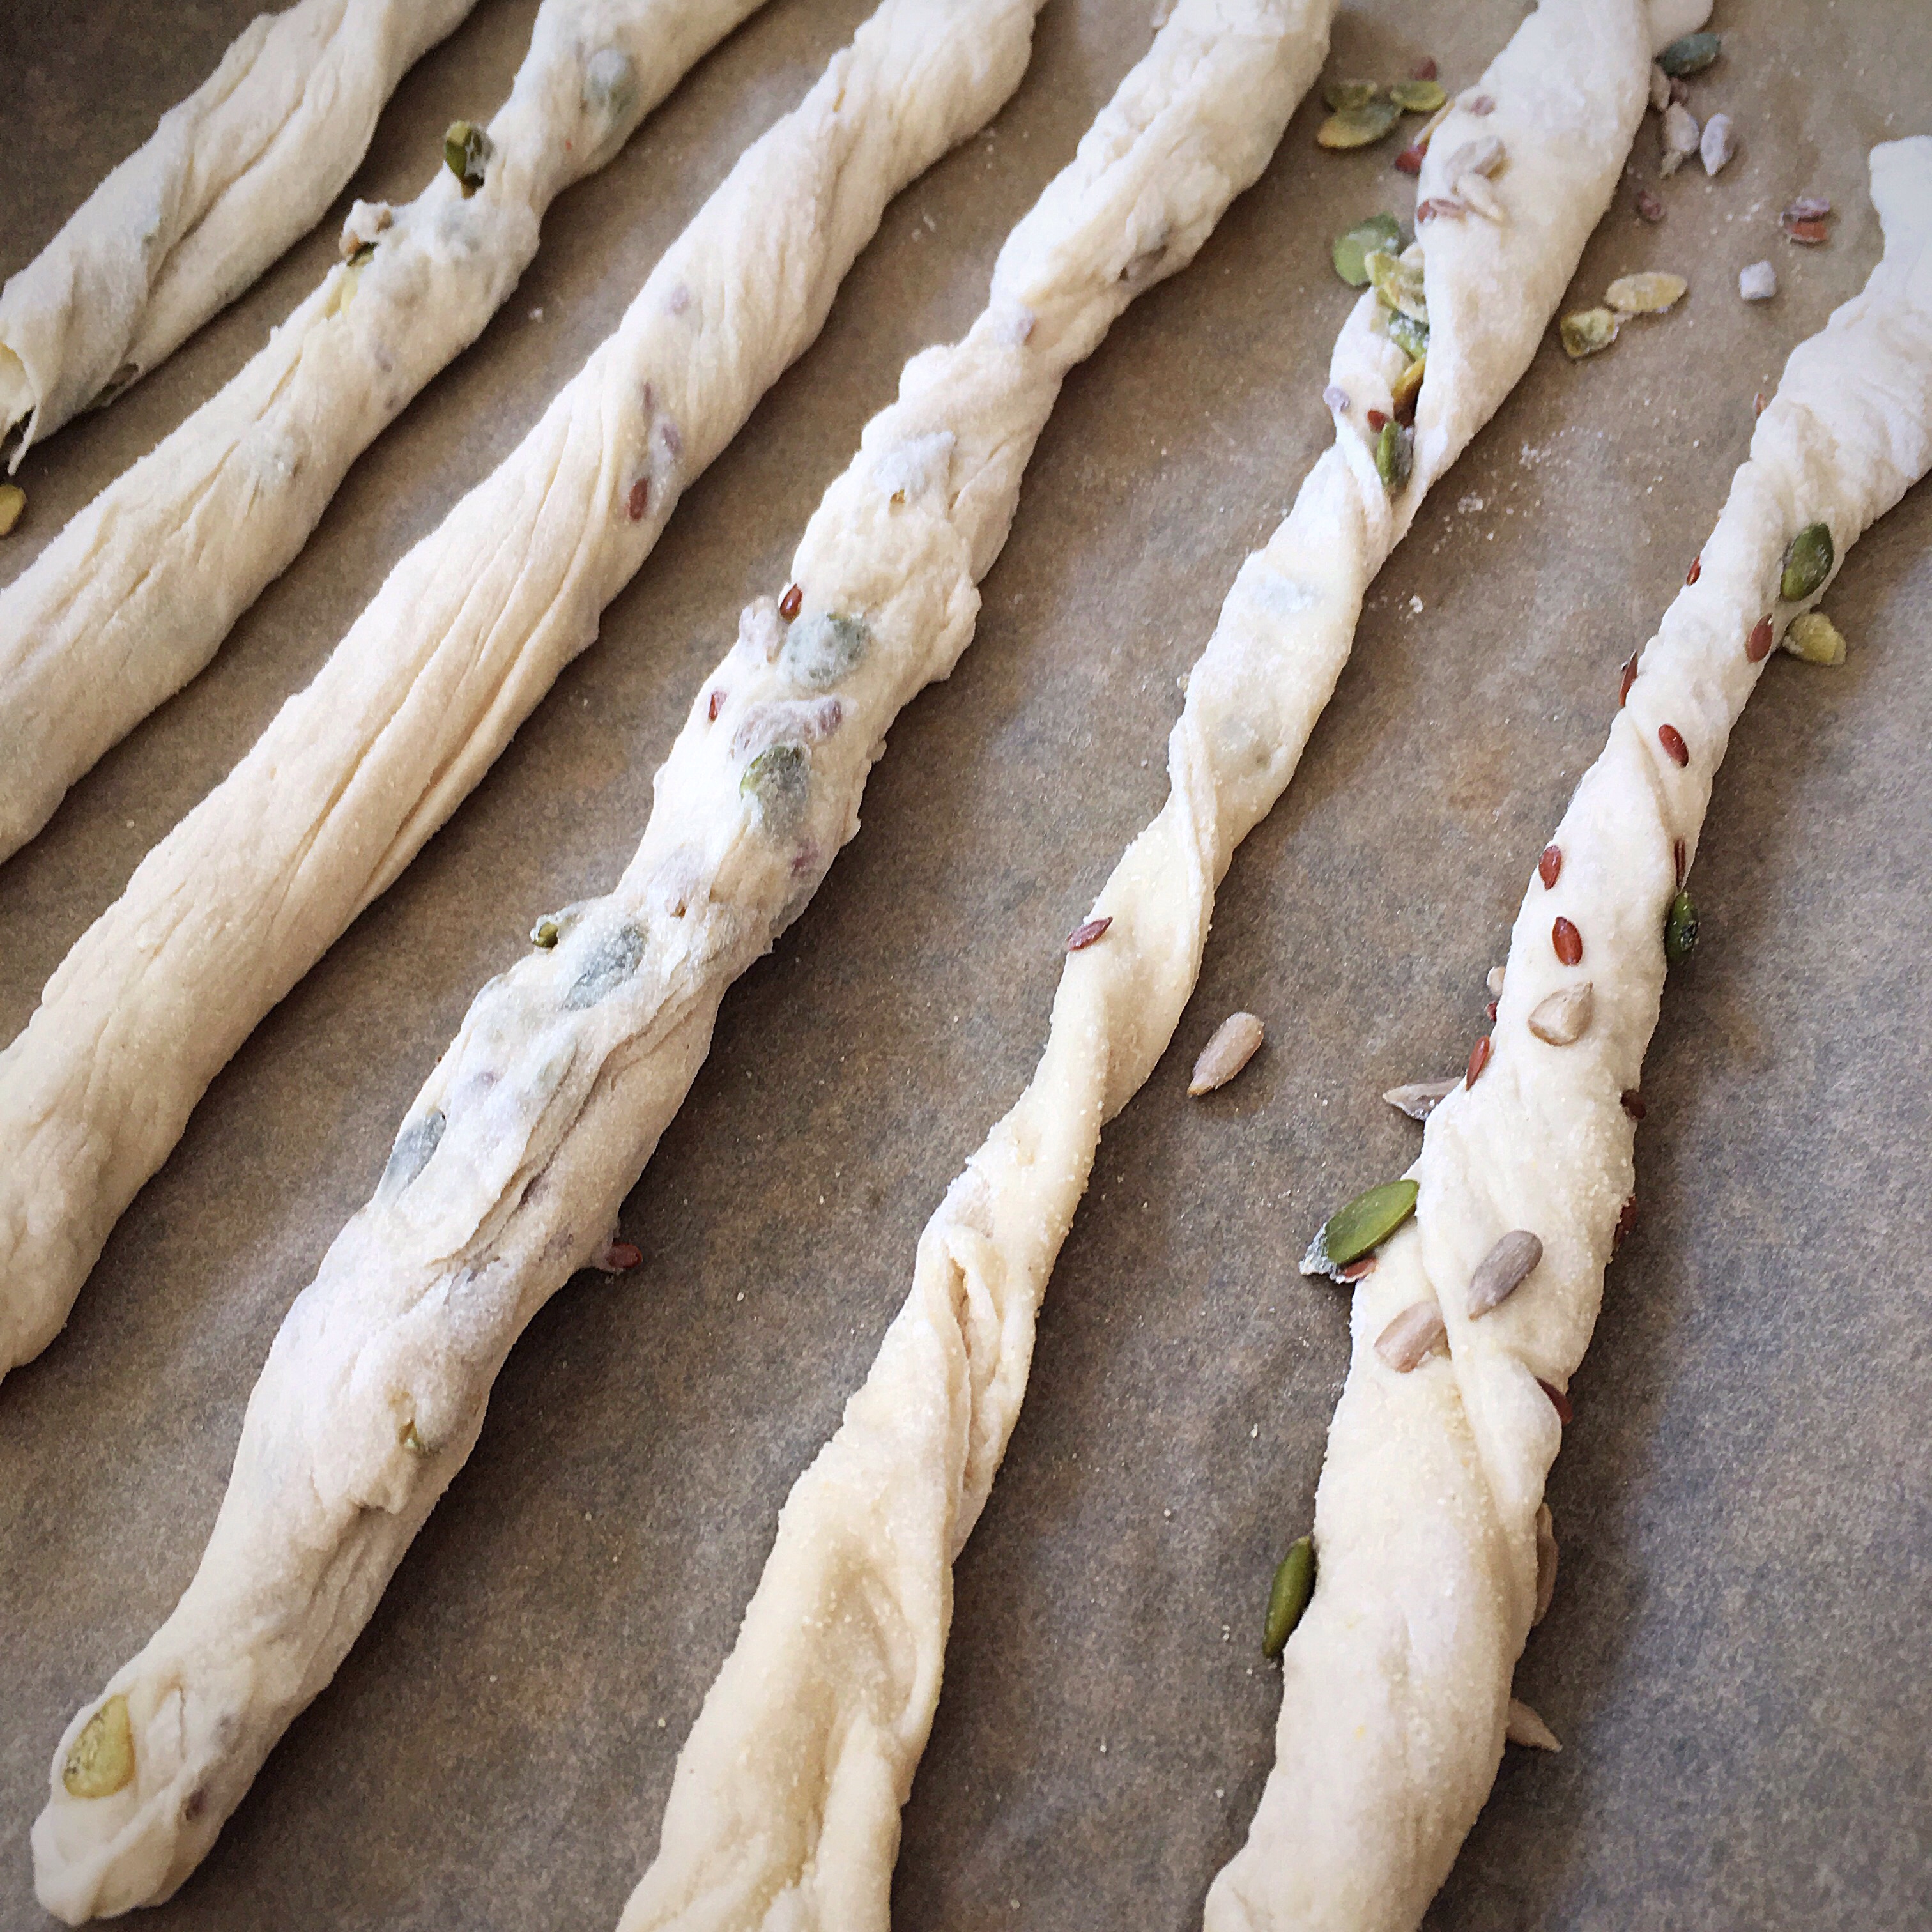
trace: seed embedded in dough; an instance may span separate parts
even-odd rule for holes
[[[1658,741],[1666,752],[1680,768],[1688,767],[1690,755],[1688,745],[1678,728],[1667,722],[1659,725],[1658,730]]]
[[[1588,1030],[1594,1016],[1593,982],[1585,982],[1580,986],[1562,988],[1546,997],[1531,1012],[1527,1023],[1532,1034],[1545,1043],[1561,1047],[1575,1043]]]
[[[1530,1231],[1519,1229],[1506,1233],[1495,1244],[1472,1274],[1466,1306],[1471,1319],[1481,1317],[1508,1299],[1540,1262],[1544,1249],[1540,1238]]]
[[[1490,1036],[1485,1035],[1478,1039],[1472,1050],[1465,1077],[1465,1086],[1472,1088],[1488,1063],[1492,1051],[1492,1043]]]
[[[1490,968],[1486,978],[1486,989],[1492,999],[1499,999],[1503,993],[1506,981],[1506,968],[1501,964]]]
[[[1085,921],[1072,930],[1066,940],[1064,950],[1070,954],[1087,949],[1102,937],[1112,923],[1112,916],[1105,916]]]
[[[1553,922],[1552,931],[1552,948],[1558,960],[1564,967],[1574,967],[1580,964],[1584,952],[1580,930],[1568,918],[1559,916]]]
[[[788,587],[779,602],[778,608],[780,616],[788,621],[796,619],[802,607],[802,587],[794,582]]]
[[[1553,889],[1561,874],[1563,856],[1560,847],[1553,842],[1544,848],[1538,862],[1538,874],[1545,889]]]
[[[1231,1014],[1222,1022],[1196,1060],[1188,1089],[1190,1096],[1202,1096],[1228,1083],[1242,1070],[1264,1042],[1264,1025],[1256,1015],[1244,1010]]]
[[[1408,1373],[1446,1341],[1446,1327],[1438,1306],[1432,1302],[1417,1303],[1396,1316],[1387,1324],[1374,1345],[1376,1354],[1388,1366],[1397,1373]]]
[[[1753,663],[1762,662],[1768,654],[1773,642],[1773,627],[1768,615],[1760,618],[1747,638],[1746,650],[1748,661]]]
[[[0,484],[0,538],[8,535],[18,522],[26,508],[27,500],[25,491],[17,484],[9,482]]]
[[[1554,1753],[1561,1752],[1561,1742],[1543,1719],[1528,1705],[1512,1696],[1509,1702],[1506,1724],[1506,1737],[1510,1742]]]
[[[135,1755],[128,1698],[117,1692],[107,1698],[82,1728],[68,1751],[62,1771],[62,1786],[71,1796],[87,1799],[109,1797],[126,1786],[135,1776]]]
[[[1553,1532],[1553,1517],[1546,1502],[1539,1505],[1535,1520],[1535,1537],[1537,1557],[1536,1598],[1532,1625],[1540,1624],[1552,1602],[1557,1577],[1558,1551]]]
[[[1442,1079],[1406,1084],[1385,1090],[1382,1096],[1384,1101],[1414,1120],[1425,1120],[1442,1100],[1461,1082],[1460,1076]]]

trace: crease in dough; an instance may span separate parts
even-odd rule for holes
[[[1564,1389],[1587,1348],[1634,1167],[1634,1124],[1620,1096],[1638,1085],[1664,981],[1664,921],[1695,843],[1729,735],[1770,657],[1753,661],[1746,640],[1763,619],[1780,632],[1826,592],[1783,602],[1780,566],[1787,543],[1812,523],[1829,526],[1836,560],[1932,466],[1932,136],[1876,148],[1870,168],[1886,250],[1864,290],[1792,352],[1689,585],[1649,642],[1602,753],[1580,781],[1552,841],[1562,855],[1553,886],[1533,874],[1513,930],[1490,1059],[1474,1086],[1454,1088],[1426,1122],[1415,1217],[1380,1250],[1380,1265],[1354,1288],[1351,1368],[1333,1421],[1316,1500],[1317,1588],[1286,1651],[1276,1757],[1245,1847],[1215,1882],[1206,1918],[1211,1932],[1414,1928],[1486,1797],[1502,1753],[1513,1672],[1536,1613],[1536,1518],[1562,1426],[1540,1382]],[[1544,1256],[1529,1280],[1480,1322],[1467,1313],[1469,1278],[1502,1233],[1520,1227],[1541,1238]],[[1401,1375],[1377,1358],[1374,1340],[1393,1317],[1423,1299],[1439,1305],[1450,1353]],[[1586,976],[1594,988],[1592,1023],[1574,1045],[1546,1044],[1527,1024],[1538,1004]],[[1550,943],[1556,917],[1568,917],[1583,936],[1582,964],[1564,967]],[[1416,1662],[1399,1682],[1380,1663],[1396,1629],[1415,1636]],[[1681,767],[1658,741],[1663,725],[1678,731],[1690,755]]]
[[[536,254],[542,217],[556,194],[604,165],[692,65],[758,6],[762,0],[544,0],[509,98],[487,128],[490,149],[483,185],[466,197],[446,166],[406,205],[356,203],[344,229],[344,251],[363,242],[368,253],[335,266],[250,361],[152,451],[98,495],[0,595],[0,861],[44,826],[70,785],[139,722],[205,668],[238,616],[302,550],[350,466],[440,370],[476,338]]]
[[[262,1017],[404,867],[480,777],[566,664],[594,640],[599,613],[648,555],[686,488],[741,426],[760,394],[815,337],[838,286],[893,194],[988,118],[1017,83],[1029,50],[1032,0],[892,0],[838,55],[798,107],[752,146],[660,261],[620,323],[508,457],[400,560],[308,688],[290,698],[236,768],[146,857],[122,895],[69,950],[23,1032],[0,1054],[0,1372],[33,1356],[58,1331],[116,1218],[171,1149],[207,1084]],[[922,29],[932,44],[923,60],[911,44]]]
[[[0,287],[0,442],[21,424],[9,468],[16,470],[26,449],[91,404],[104,401],[158,364],[320,220],[363,158],[381,111],[404,72],[466,17],[476,0],[301,0],[283,14],[258,15],[230,46],[210,79],[163,116],[148,142],[112,170],[38,256]]]

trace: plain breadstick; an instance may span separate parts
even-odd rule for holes
[[[545,0],[509,100],[489,125],[482,181],[467,194],[446,166],[405,207],[356,203],[344,232],[345,262],[334,268],[244,369],[145,458],[100,494],[0,596],[0,860],[38,832],[74,782],[136,723],[206,666],[238,616],[301,550],[351,464],[435,374],[476,337],[536,254],[541,217],[556,193],[606,163],[692,63],[757,6],[760,0]]]
[[[1514,928],[1491,1049],[1474,1083],[1454,1089],[1427,1118],[1415,1220],[1381,1247],[1378,1268],[1354,1289],[1351,1370],[1331,1426],[1315,1515],[1319,1570],[1312,1602],[1286,1648],[1276,1757],[1246,1846],[1216,1882],[1207,1918],[1212,1928],[1412,1928],[1489,1791],[1503,1747],[1513,1672],[1538,1609],[1538,1511],[1562,1430],[1549,1389],[1564,1390],[1585,1354],[1632,1174],[1635,1122],[1622,1097],[1636,1087],[1666,977],[1665,915],[1689,863],[1728,737],[1780,632],[1821,594],[1828,576],[1780,584],[1786,548],[1802,531],[1825,525],[1835,560],[1932,464],[1932,137],[1876,148],[1871,171],[1886,250],[1864,290],[1792,354],[1694,574],[1647,646],[1603,752],[1581,782],[1530,884]],[[1472,1317],[1471,1279],[1502,1237],[1520,1229],[1540,1239],[1540,1261],[1500,1306]],[[1374,1343],[1390,1322],[1418,1304],[1439,1306],[1449,1352],[1401,1374],[1378,1358]],[[1588,1025],[1570,1044],[1553,1044],[1531,1024],[1539,1005],[1588,985]],[[1566,965],[1552,941],[1562,919],[1580,936],[1580,958]]]
[[[624,1931],[876,1922],[817,1907],[823,1887],[863,1873],[881,1924],[896,1812],[936,1702],[950,1610],[951,1566],[983,1508],[1023,1400],[1040,1300],[1090,1171],[1102,1126],[1142,1085],[1168,1046],[1196,979],[1217,887],[1235,846],[1280,795],[1346,661],[1365,590],[1423,500],[1526,367],[1616,180],[1643,110],[1650,40],[1641,0],[1548,0],[1434,135],[1420,191],[1448,196],[1465,143],[1494,135],[1505,151],[1493,184],[1500,219],[1442,217],[1425,228],[1429,359],[1417,406],[1412,475],[1391,491],[1370,453],[1409,355],[1392,342],[1376,296],[1364,296],[1336,346],[1328,393],[1338,432],[1270,544],[1244,566],[1199,662],[1169,743],[1170,796],[1101,891],[1061,975],[1046,1051],[1030,1084],[957,1178],[920,1238],[910,1292],[838,1429],[789,1495],[759,1587],[676,1768],[660,1857],[625,1917]]]
[[[466,16],[475,0],[302,0],[282,14],[258,16],[230,47],[214,76],[164,116],[148,142],[110,172],[42,252],[0,289],[0,440],[22,424],[13,461],[82,410],[154,368],[317,222],[363,158],[382,108],[405,70]]]
[[[1188,0],[1000,256],[988,308],[962,343],[919,356],[808,524],[795,559],[796,590],[746,610],[736,644],[702,688],[662,770],[642,844],[613,893],[539,922],[537,951],[484,989],[406,1118],[374,1199],[344,1228],[283,1324],[248,1407],[232,1478],[202,1566],[172,1616],[63,1738],[34,1838],[42,1898],[70,1914],[166,1889],[198,1856],[290,1717],[328,1679],[405,1548],[475,1442],[494,1378],[518,1334],[574,1270],[592,1258],[703,1059],[723,992],[802,908],[856,824],[865,779],[898,710],[964,650],[978,612],[976,583],[1005,541],[1024,465],[1066,376],[1138,293],[1190,260],[1235,191],[1258,172],[1321,55],[1325,4],[1279,0],[1240,14],[1229,0]],[[964,41],[1015,76],[1031,27],[1030,4],[939,8],[930,0],[894,0],[875,24],[874,61],[845,70],[846,92],[900,102],[963,89]],[[86,1774],[107,1738],[124,1742],[117,1784]]]
[[[1033,0],[892,0],[864,28],[800,106],[751,148],[658,265],[620,324],[509,457],[401,560],[310,686],[288,702],[239,766],[144,860],[121,898],[82,935],[50,980],[26,1029],[0,1056],[0,1372],[34,1354],[57,1333],[116,1217],[171,1149],[208,1082],[261,1018],[406,865],[480,777],[564,666],[594,640],[598,614],[648,555],[683,490],[736,430],[764,391],[815,336],[842,279],[894,193],[995,110],[1024,70]],[[934,40],[924,61],[914,56],[921,32]]]

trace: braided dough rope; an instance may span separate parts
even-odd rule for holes
[[[50,980],[28,1027],[0,1056],[0,1372],[35,1354],[57,1333],[116,1217],[172,1148],[207,1084],[262,1016],[406,865],[476,782],[565,665],[594,640],[598,614],[649,554],[684,489],[738,429],[763,392],[816,335],[839,284],[893,194],[992,115],[1024,70],[1034,0],[890,0],[831,64],[803,103],[752,146],[662,260],[621,322],[511,455],[400,562],[309,687],[290,700],[241,764],[142,862],[122,896],[80,939]]]
[[[160,363],[196,328],[250,285],[268,264],[319,222],[364,154],[382,108],[406,69],[466,17],[475,0],[303,0],[279,16],[259,15],[230,46],[214,75],[164,116],[148,141],[111,172],[43,251],[0,288],[0,440],[24,418],[12,469],[32,442]]]
[[[602,166],[693,63],[760,3],[760,0],[545,0],[511,96],[488,130],[492,148],[483,185],[467,199],[447,167],[404,208],[357,203],[345,231],[346,242],[374,241],[367,260],[338,266],[244,369],[148,456],[100,494],[0,596],[0,860],[43,826],[70,784],[144,716],[204,668],[238,616],[301,550],[350,465],[436,374],[475,339],[537,252],[540,218],[556,193]]]
[[[286,1722],[329,1678],[410,1541],[476,1440],[494,1374],[536,1310],[602,1246],[617,1210],[702,1062],[722,992],[802,909],[856,823],[863,782],[896,712],[964,650],[977,614],[976,584],[1005,540],[1024,464],[1066,376],[1138,292],[1190,260],[1234,193],[1258,173],[1322,55],[1328,14],[1320,0],[1187,0],[1000,256],[989,305],[963,343],[919,356],[808,525],[794,562],[800,598],[753,604],[662,767],[644,840],[614,892],[544,921],[554,950],[536,952],[484,988],[407,1118],[374,1200],[343,1232],[285,1321],[248,1407],[232,1480],[200,1569],[168,1622],[66,1730],[33,1836],[41,1900],[70,1918],[166,1894],[201,1856]],[[926,107],[966,93],[979,112],[1016,81],[1030,36],[1031,6],[893,0],[860,38],[868,59],[834,64],[847,94]],[[97,1797],[76,1793],[107,1740],[124,1738],[126,1783]]]
[[[1482,80],[1492,111],[1456,110],[1436,131],[1418,191],[1447,193],[1444,158],[1481,134],[1502,138],[1509,164],[1495,184],[1504,218],[1431,224],[1424,266],[1431,332],[1410,484],[1391,499],[1370,458],[1367,410],[1390,410],[1390,386],[1409,358],[1382,334],[1372,294],[1358,304],[1334,350],[1337,442],[1314,466],[1288,520],[1238,574],[1168,743],[1172,790],[1165,808],[1129,849],[1093,907],[1104,933],[1067,958],[1043,1058],[1028,1090],[970,1161],[921,1236],[910,1293],[836,1434],[791,1490],[758,1592],[676,1766],[658,1859],[626,1911],[622,1930],[884,1923],[898,1811],[936,1704],[950,1609],[951,1567],[983,1506],[1023,1399],[1039,1304],[1090,1172],[1102,1126],[1141,1086],[1167,1046],[1196,980],[1217,885],[1239,841],[1280,796],[1346,661],[1365,589],[1422,500],[1526,368],[1618,176],[1646,103],[1652,29],[1640,0],[1545,0]]]
[[[1410,1928],[1417,1924],[1488,1792],[1502,1750],[1512,1672],[1534,1618],[1538,1570],[1534,1522],[1562,1426],[1538,1380],[1564,1388],[1588,1346],[1621,1208],[1631,1190],[1634,1126],[1619,1096],[1636,1086],[1663,990],[1664,914],[1694,847],[1718,764],[1776,634],[1816,599],[1780,601],[1780,562],[1790,538],[1814,521],[1828,524],[1838,557],[1932,464],[1932,137],[1878,147],[1870,164],[1886,250],[1864,290],[1792,354],[1690,586],[1678,595],[1649,644],[1602,754],[1582,780],[1554,838],[1561,864],[1551,886],[1532,879],[1514,929],[1490,1058],[1474,1086],[1456,1089],[1431,1114],[1418,1162],[1418,1210],[1354,1292],[1352,1358],[1316,1498],[1317,1589],[1286,1650],[1276,1756],[1246,1845],[1215,1882],[1205,1916],[1210,1932],[1267,1928]],[[1504,1304],[1472,1323],[1467,1284],[1500,1235],[1518,1228],[1540,1236],[1541,1264]],[[1376,1356],[1376,1338],[1406,1308],[1439,1301],[1450,1352],[1397,1375]],[[1527,1025],[1538,1003],[1586,980],[1594,986],[1594,1018],[1576,1044],[1546,1045]],[[1562,966],[1551,943],[1558,916],[1581,932],[1581,963]],[[1659,736],[1678,731],[1688,755],[1681,766]]]

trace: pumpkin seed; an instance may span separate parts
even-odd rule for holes
[[[1401,249],[1401,228],[1394,216],[1380,212],[1360,222],[1335,238],[1331,247],[1332,260],[1337,274],[1351,287],[1366,286],[1370,280],[1365,257],[1372,250],[1394,254]]]
[[[412,1418],[398,1433],[398,1443],[414,1454],[426,1454],[428,1450],[415,1422]]]
[[[1466,1310],[1472,1320],[1482,1316],[1507,1300],[1540,1263],[1544,1250],[1540,1238],[1530,1231],[1519,1229],[1505,1234],[1498,1240],[1471,1275]]]
[[[1322,92],[1324,102],[1331,110],[1340,112],[1359,110],[1374,102],[1382,91],[1376,82],[1365,80],[1337,78],[1324,82]]]
[[[590,950],[580,971],[563,997],[561,1004],[568,1010],[585,1011],[605,999],[634,971],[646,950],[646,935],[640,928],[627,921],[598,938]]]
[[[1426,356],[1418,356],[1411,362],[1392,388],[1392,403],[1394,412],[1399,421],[1406,423],[1412,420],[1416,403],[1426,375]]]
[[[1230,1015],[1216,1030],[1196,1062],[1188,1090],[1190,1096],[1201,1096],[1225,1085],[1240,1072],[1262,1044],[1265,1030],[1259,1018],[1251,1013],[1242,1010]]]
[[[1372,249],[1364,254],[1364,266],[1370,281],[1374,285],[1378,300],[1386,309],[1426,324],[1427,320],[1426,292],[1421,262],[1408,260],[1386,249]]]
[[[1530,1706],[1513,1697],[1509,1702],[1506,1720],[1506,1737],[1510,1742],[1556,1753],[1562,1750],[1560,1742],[1541,1718]]]
[[[1312,1594],[1316,1574],[1316,1558],[1312,1536],[1304,1535],[1295,1541],[1276,1570],[1271,1584],[1265,1615],[1263,1647],[1264,1654],[1270,1660],[1280,1655],[1305,1612]]]
[[[1540,1624],[1552,1600],[1557,1577],[1558,1551],[1553,1532],[1553,1518],[1546,1502],[1538,1505],[1534,1527],[1537,1559],[1536,1595],[1532,1625]]]
[[[463,119],[452,122],[443,139],[443,154],[446,164],[458,179],[464,199],[470,198],[485,182],[488,162],[494,150],[490,138],[484,130]]]
[[[379,1204],[392,1201],[405,1190],[420,1174],[434,1154],[446,1129],[446,1117],[441,1109],[434,1108],[400,1130],[377,1186],[376,1198]]]
[[[1784,602],[1799,602],[1812,595],[1822,586],[1831,573],[1835,555],[1829,526],[1817,521],[1800,531],[1787,547],[1782,560],[1780,593]]]
[[[1409,479],[1413,464],[1413,431],[1407,427],[1392,419],[1383,424],[1376,442],[1374,458],[1377,472],[1387,490],[1392,494],[1403,487]]]
[[[781,654],[788,673],[796,681],[812,689],[825,690],[836,684],[860,662],[870,640],[869,630],[862,620],[850,616],[814,614],[795,622],[786,634]]]
[[[1601,352],[1613,344],[1621,326],[1621,317],[1610,308],[1600,307],[1571,313],[1561,319],[1558,333],[1565,352],[1574,360],[1580,360]]]
[[[1605,295],[1607,306],[1622,314],[1661,314],[1670,309],[1687,292],[1688,283],[1681,276],[1664,272],[1647,272],[1619,278],[1610,284]]]
[[[1384,326],[1390,340],[1404,350],[1412,359],[1425,356],[1428,348],[1430,329],[1426,321],[1419,321],[1400,312],[1384,310]]]
[[[1683,79],[1702,70],[1714,62],[1720,50],[1720,36],[1712,32],[1692,32],[1670,44],[1657,56],[1656,64],[1671,79]]]
[[[1705,125],[1700,140],[1700,158],[1708,177],[1715,176],[1735,155],[1736,143],[1731,116],[1721,112],[1712,116]]]
[[[135,1757],[128,1698],[117,1692],[104,1701],[77,1735],[66,1756],[62,1772],[62,1785],[70,1796],[86,1799],[104,1798],[119,1791],[131,1781],[135,1774]]]
[[[1445,104],[1448,96],[1438,82],[1430,79],[1418,79],[1394,82],[1388,90],[1390,98],[1405,112],[1432,113]]]
[[[1317,143],[1325,148],[1336,150],[1352,149],[1371,145],[1384,137],[1396,125],[1401,111],[1392,100],[1378,98],[1331,114],[1317,131]]]
[[[1374,1345],[1377,1356],[1396,1373],[1409,1373],[1446,1340],[1446,1326],[1438,1306],[1433,1301],[1418,1303],[1400,1313],[1387,1324]]]
[[[1702,136],[1696,120],[1682,104],[1674,101],[1666,108],[1663,119],[1660,172],[1666,177],[1674,173],[1689,156],[1699,152]]]
[[[1594,1014],[1594,992],[1591,982],[1564,988],[1545,998],[1530,1013],[1527,1024],[1533,1036],[1548,1044],[1561,1047],[1574,1043],[1588,1030]]]
[[[1665,925],[1664,941],[1667,962],[1672,964],[1680,964],[1693,953],[1698,941],[1699,920],[1695,906],[1687,890],[1680,888],[1670,904]]]
[[[1406,1084],[1384,1090],[1382,1096],[1384,1101],[1414,1120],[1424,1120],[1446,1095],[1461,1082],[1461,1075],[1442,1079]]]
[[[1376,1248],[1396,1232],[1413,1214],[1420,1187],[1414,1178],[1405,1178],[1372,1187],[1335,1211],[1319,1229],[1300,1264],[1302,1274],[1331,1275]]]
[[[0,538],[8,535],[18,522],[26,506],[26,497],[24,490],[18,484],[0,482]]]
[[[1821,612],[1813,610],[1801,614],[1787,628],[1782,642],[1785,650],[1807,662],[1828,666],[1842,664],[1846,656],[1846,642],[1834,623]]]
[[[806,752],[802,746],[782,742],[771,746],[750,761],[740,779],[740,793],[754,800],[761,822],[775,837],[785,837],[802,821],[808,801],[809,782]]]

